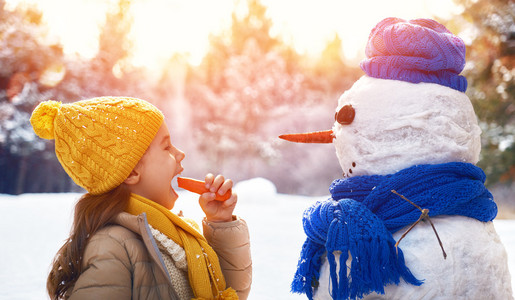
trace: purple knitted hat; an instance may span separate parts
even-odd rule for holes
[[[407,21],[397,18],[386,18],[377,24],[375,28],[371,31],[366,49],[367,58],[362,61],[360,65],[364,72],[369,76],[377,78],[399,80],[415,83],[426,82],[440,84],[465,93],[467,86],[467,79],[459,74],[465,66],[465,44],[460,38],[454,35],[442,25],[434,20],[426,19],[419,19]]]

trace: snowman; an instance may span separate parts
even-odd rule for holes
[[[465,64],[465,44],[438,22],[429,19],[405,20],[389,17],[377,24],[370,34],[366,49],[367,58],[360,65],[366,74],[339,98],[332,130],[303,134],[288,134],[280,137],[295,142],[333,143],[344,177],[336,180],[330,186],[331,199],[315,203],[304,212],[303,225],[307,238],[303,245],[291,292],[304,293],[310,299],[513,299],[511,280],[507,263],[507,255],[492,222],[497,213],[497,207],[490,192],[484,187],[485,173],[476,165],[480,151],[480,129],[471,103],[465,92],[468,82],[460,74]]]

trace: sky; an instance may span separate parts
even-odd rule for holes
[[[295,47],[298,52],[313,55],[318,54],[337,32],[341,38],[345,58],[350,61],[355,61],[363,57],[365,44],[369,33],[376,23],[386,17],[398,17],[407,19],[439,17],[448,18],[460,12],[460,8],[455,5],[452,0],[304,0],[260,0],[268,8],[267,13],[274,23],[271,34],[280,36],[285,42]],[[231,14],[235,5],[241,5],[246,0],[132,0],[133,25],[131,35],[134,47],[133,64],[150,68],[157,68],[175,53],[180,53],[186,56],[190,63],[198,65],[209,45],[209,33],[219,33],[230,26]],[[117,0],[6,0],[9,5],[23,3],[36,4],[43,12],[43,21],[49,26],[51,34],[61,41],[67,54],[77,53],[85,57],[91,57],[96,53],[99,28],[104,21],[106,11],[116,4]]]

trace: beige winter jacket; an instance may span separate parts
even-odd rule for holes
[[[172,286],[169,274],[164,264],[162,256],[150,231],[145,214],[137,216],[126,213],[122,213],[116,217],[115,224],[106,226],[91,237],[86,246],[82,263],[83,271],[73,288],[70,299],[74,300],[81,299],[177,299],[177,295]],[[208,242],[219,256],[220,264],[228,287],[235,289],[241,299],[246,299],[249,293],[252,279],[252,266],[250,254],[250,246],[248,229],[245,221],[233,216],[234,221],[225,223],[210,223],[203,220],[203,232]]]

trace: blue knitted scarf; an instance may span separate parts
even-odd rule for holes
[[[429,209],[429,216],[446,215],[460,215],[470,217],[485,222],[493,220],[497,213],[497,207],[491,194],[484,185],[485,175],[481,169],[469,163],[452,162],[438,165],[420,165],[411,167],[389,175],[364,176],[335,180],[329,188],[333,198],[318,202],[304,211],[303,224],[307,238],[303,246],[296,273],[292,285],[292,292],[305,294],[312,300],[314,289],[317,287],[323,255],[327,255],[330,267],[332,293],[333,299],[351,299],[360,298],[372,292],[384,294],[384,285],[399,283],[401,277],[408,283],[419,286],[423,282],[415,278],[405,264],[401,248],[396,255],[395,244],[392,234],[407,225],[414,223],[420,216],[420,210],[390,191],[395,190],[423,208]],[[339,261],[340,267],[338,274],[334,251],[341,253]],[[352,259],[350,269],[345,267],[349,251]]]

